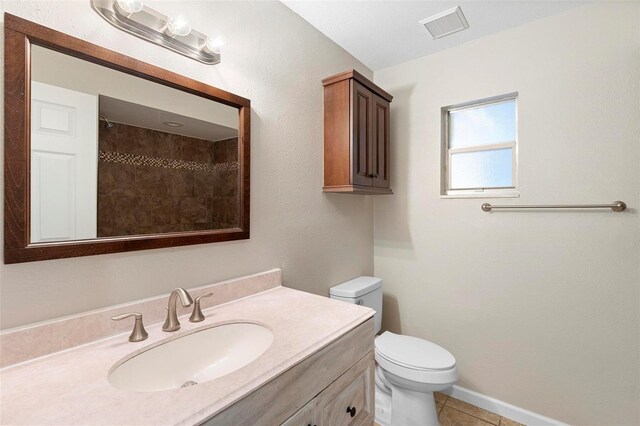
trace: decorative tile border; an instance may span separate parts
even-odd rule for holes
[[[130,312],[142,312],[145,327],[165,320],[168,293],[160,296],[140,300],[43,322],[7,330],[0,333],[0,368],[85,344],[110,336],[131,331],[132,325],[131,321],[111,321],[112,316]],[[206,309],[271,289],[282,285],[282,276],[280,268],[245,276],[225,281],[187,289],[193,298],[213,291],[214,296],[204,300],[202,309]],[[192,307],[184,308],[178,304],[179,316],[190,314]]]
[[[217,173],[238,170],[238,162],[210,163],[206,163],[191,161],[148,156],[125,153],[101,151],[99,153],[99,160],[105,162],[133,165],[179,169],[191,171],[195,171],[212,172]]]

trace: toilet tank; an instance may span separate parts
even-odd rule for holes
[[[376,312],[374,316],[376,334],[380,331],[381,327],[382,307],[382,279],[375,277],[361,276],[330,288],[330,298],[356,304],[365,306],[371,308]]]

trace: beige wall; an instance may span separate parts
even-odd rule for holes
[[[585,6],[375,73],[375,81],[395,96],[392,106],[392,184],[395,196],[374,198],[375,274],[385,279],[385,328],[429,339],[449,349],[457,359],[460,370],[459,385],[571,424],[640,425],[640,223],[638,213],[640,206],[640,3],[610,3]],[[440,107],[515,91],[519,92],[519,199],[442,199],[439,194],[440,162]],[[631,207],[625,214],[600,211],[528,212],[481,212],[480,203],[534,203],[609,202],[622,199]]]
[[[371,71],[278,2],[146,2],[164,12],[180,11],[190,18],[194,28],[204,31],[221,31],[228,40],[222,63],[215,66],[204,65],[117,30],[97,15],[86,1],[2,1],[3,10],[251,99],[252,103],[251,239],[244,241],[0,266],[0,318],[2,327],[6,328],[168,292],[176,286],[194,286],[277,267],[284,268],[284,285],[324,295],[331,285],[358,275],[373,272],[372,201],[367,197],[322,194],[322,78],[354,67],[371,77]]]

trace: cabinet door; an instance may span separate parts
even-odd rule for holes
[[[373,93],[355,80],[351,80],[352,84],[351,110],[352,130],[352,160],[351,164],[352,170],[352,185],[372,186],[373,182],[371,169],[372,163],[372,130],[374,97]]]
[[[315,418],[318,426],[348,426],[364,424],[373,424],[374,404],[374,371],[375,365],[372,353],[369,353],[316,397],[315,402]]]
[[[372,167],[371,172],[373,176],[373,186],[381,188],[390,188],[389,158],[390,146],[390,103],[383,98],[373,94],[373,106],[372,145]]]
[[[285,421],[281,426],[315,426],[314,415],[315,399],[308,403],[300,409],[294,414]]]

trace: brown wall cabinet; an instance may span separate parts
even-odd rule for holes
[[[390,149],[390,104],[392,96],[356,71],[350,70],[323,80],[324,92],[324,192],[334,192],[368,194],[391,194],[389,161]]]

